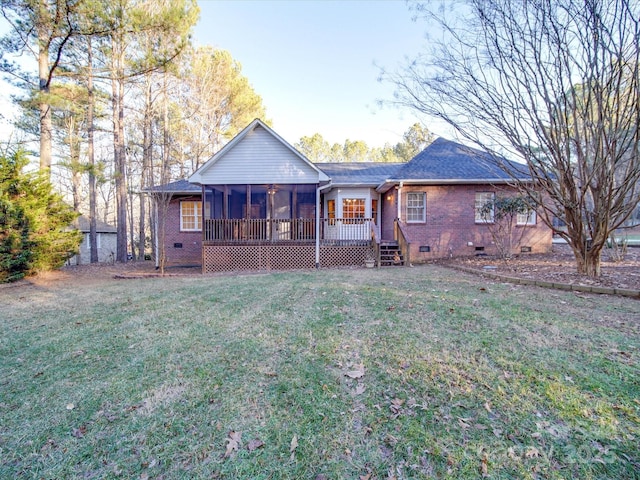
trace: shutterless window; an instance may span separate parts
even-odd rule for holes
[[[90,249],[90,233],[86,233],[85,235],[84,242],[84,246],[86,249]],[[96,233],[96,245],[99,250],[101,247],[101,241],[102,235],[98,233]]]
[[[489,203],[493,204],[495,196],[493,192],[476,192],[475,197],[475,223],[492,223],[494,220],[494,214],[493,205],[488,209],[483,208]]]
[[[343,201],[343,208],[342,217],[346,219],[358,219],[365,218],[365,199],[359,198],[344,198]]]
[[[332,199],[327,201],[327,217],[330,219],[335,219],[336,215],[335,206],[335,200]]]
[[[180,229],[184,231],[200,231],[202,228],[201,201],[181,201],[180,206],[181,213],[180,220]]]
[[[407,223],[424,223],[426,220],[426,196],[425,192],[409,192],[407,195]]]
[[[526,213],[522,213],[517,215],[517,225],[528,226],[532,225],[536,225],[536,214],[535,210],[529,209]]]

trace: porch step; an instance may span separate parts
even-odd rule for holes
[[[397,242],[384,241],[380,243],[380,266],[404,266],[404,257],[400,248]]]

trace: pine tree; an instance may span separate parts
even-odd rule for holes
[[[31,274],[60,267],[72,255],[77,252],[81,239],[81,233],[71,228],[71,224],[77,215],[70,206],[65,203],[60,195],[54,193],[46,172],[28,173],[22,172],[28,161],[24,152],[17,152],[10,156],[6,155],[0,156],[0,282],[8,282],[17,280]]]

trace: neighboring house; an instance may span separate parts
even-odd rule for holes
[[[117,242],[117,228],[102,221],[96,220],[96,235],[98,255],[98,262],[103,263],[114,262]],[[74,223],[73,227],[83,232],[83,239],[78,254],[72,257],[68,261],[68,265],[73,265],[86,264],[90,263],[90,223],[88,218],[84,216],[80,216]]]
[[[438,139],[408,163],[312,163],[261,121],[255,120],[189,178],[155,188],[150,193],[165,206],[164,244],[167,264],[201,264],[204,272],[251,269],[285,269],[351,265],[362,265],[365,257],[373,254],[379,265],[417,263],[443,257],[495,252],[487,219],[479,214],[479,207],[496,195],[513,193],[508,176],[480,152],[444,139]],[[546,252],[551,248],[552,232],[531,212],[517,226],[520,252]]]

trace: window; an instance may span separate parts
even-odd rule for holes
[[[426,196],[425,192],[409,192],[407,195],[407,200],[406,219],[408,223],[424,223],[426,220]]]
[[[180,216],[180,229],[184,231],[200,231],[202,228],[202,201],[182,201],[180,204],[181,215]]]
[[[336,215],[335,208],[335,200],[328,200],[327,203],[327,217],[330,219],[335,219]]]
[[[494,219],[494,213],[493,204],[495,196],[493,192],[476,192],[475,197],[475,223],[492,223]],[[486,204],[490,204],[488,208]]]
[[[371,216],[373,220],[373,223],[376,224],[378,223],[377,217],[378,209],[378,200],[376,199],[372,199],[371,202]]]
[[[536,225],[536,214],[535,210],[528,209],[526,213],[521,213],[517,214],[517,218],[516,223],[523,226],[528,225]]]
[[[342,206],[343,207],[342,216],[345,219],[360,219],[365,218],[365,199],[357,198],[344,198]]]

